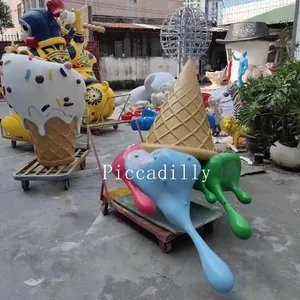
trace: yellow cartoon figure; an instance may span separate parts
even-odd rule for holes
[[[11,144],[15,146],[15,144],[16,140],[20,140],[26,142],[31,143],[30,132],[26,129],[25,128],[23,124],[23,121],[19,115],[14,111],[13,111],[12,115],[7,117],[4,117],[1,121],[1,125],[4,131],[3,133],[4,137],[10,138],[11,137],[14,142],[14,143]]]
[[[93,66],[97,61],[95,56],[86,49],[87,44],[84,39],[83,19],[83,15],[79,15],[75,12],[77,18],[80,17],[80,21],[76,23],[75,29],[70,25],[61,20],[60,19],[63,34],[68,42],[68,50],[74,67],[82,76],[86,85],[86,94],[85,99],[89,114],[88,118],[83,118],[83,125],[87,122],[95,122],[107,119],[112,115],[115,109],[115,95],[113,91],[109,86],[109,82],[105,81],[99,82],[97,79],[93,70]]]
[[[233,145],[238,148],[240,136],[241,137],[245,137],[246,132],[247,134],[248,129],[244,126],[239,125],[237,119],[231,116],[225,116],[221,121],[221,126],[222,130],[226,132],[227,134],[233,138]]]
[[[89,85],[86,91],[85,97],[86,105],[88,109],[89,113],[89,122],[95,122],[100,121],[107,118],[113,114],[114,108],[114,98],[111,94],[108,82],[104,81],[100,83],[93,83]],[[86,118],[83,118],[84,125],[87,121]]]

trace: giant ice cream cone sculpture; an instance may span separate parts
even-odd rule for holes
[[[65,165],[73,162],[75,158],[76,128],[76,121],[74,118],[69,125],[59,118],[52,118],[46,122],[44,126],[45,128],[45,135],[40,135],[38,127],[36,124],[28,120],[25,120],[25,126],[29,129],[34,147],[36,153],[38,158],[39,163],[45,166],[54,166]]]
[[[177,80],[170,92],[168,99],[161,108],[160,112],[149,131],[146,141],[141,147],[148,152],[161,148],[170,148],[181,152],[188,153],[201,160],[206,160],[216,154],[212,140],[211,131],[207,117],[205,107],[197,78],[196,67],[192,60],[189,60],[184,67]]]
[[[75,148],[76,136],[80,131],[80,126],[85,107],[84,98],[85,88],[85,84],[78,72],[73,69],[71,63],[60,64],[45,61],[29,56],[14,54],[5,54],[0,63],[0,72],[3,89],[3,93],[7,102],[20,116],[23,120],[25,127],[30,130],[31,137],[38,160],[41,165],[48,166],[56,166],[68,164],[74,161],[75,157]]]

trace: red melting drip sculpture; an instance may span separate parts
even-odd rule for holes
[[[155,205],[151,199],[141,191],[138,188],[128,177],[126,172],[125,165],[125,160],[128,154],[133,151],[140,149],[140,144],[134,145],[126,149],[119,154],[114,160],[112,164],[112,171],[115,176],[123,181],[127,186],[132,193],[132,197],[138,210],[145,215],[150,216],[154,214],[156,209]]]

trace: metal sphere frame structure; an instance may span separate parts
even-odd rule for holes
[[[210,23],[207,19],[205,14],[201,10],[197,8],[183,6],[173,11],[163,22],[160,33],[160,43],[165,54],[169,57],[179,62],[179,65],[184,65],[188,59],[197,60],[204,56],[211,43],[212,37],[212,32]]]

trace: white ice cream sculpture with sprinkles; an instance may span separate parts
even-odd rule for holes
[[[79,73],[73,69],[71,63],[60,64],[49,62],[30,56],[14,54],[4,54],[0,63],[0,71],[3,93],[8,104],[12,108],[22,117],[25,126],[30,131],[34,147],[36,153],[40,164],[46,166],[57,166],[72,163],[75,158],[75,150],[76,136],[80,131],[80,125],[85,108],[84,95],[86,87]]]

